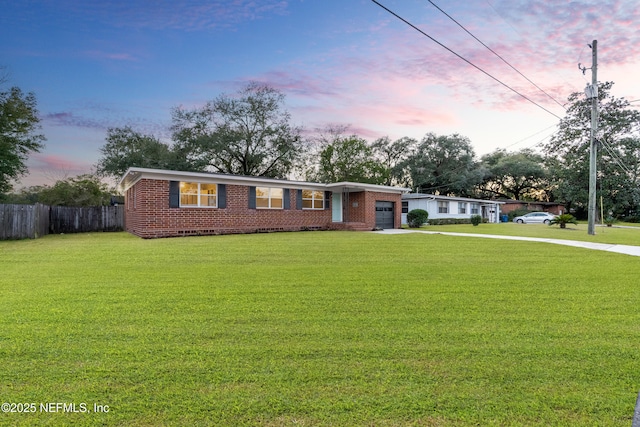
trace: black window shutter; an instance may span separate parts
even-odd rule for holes
[[[283,208],[286,209],[290,209],[290,190],[288,189],[283,189]]]
[[[249,189],[248,205],[249,209],[256,209],[256,187],[254,186],[250,186]]]
[[[331,192],[329,191],[325,191],[324,195],[325,201],[324,200],[325,207],[324,205],[325,210],[331,209],[330,208],[330,204]]]
[[[296,205],[296,209],[301,210],[302,210],[303,205],[302,194],[302,190],[298,188],[297,192]]]
[[[217,186],[218,198],[218,208],[222,209],[226,208],[226,185],[224,184],[218,184]]]
[[[180,204],[180,181],[169,181],[169,208],[179,208]]]

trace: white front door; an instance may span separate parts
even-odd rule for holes
[[[342,205],[342,193],[332,192],[332,222],[343,222],[342,210],[343,212]]]

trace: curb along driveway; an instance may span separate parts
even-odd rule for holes
[[[401,234],[412,233],[435,234],[482,238],[530,241],[564,245],[618,253],[634,256],[640,256],[640,246],[623,245],[566,240],[559,239],[541,238],[484,234],[461,233],[455,232],[446,232],[419,230],[395,229],[385,229],[387,230],[377,231],[374,233],[383,234]]]

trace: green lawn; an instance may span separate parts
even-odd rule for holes
[[[352,232],[306,232],[143,240],[125,233],[50,236],[30,241],[0,242],[0,402],[37,403],[36,413],[0,413],[0,425],[217,426],[521,426],[630,426],[640,383],[640,259],[625,255],[539,243],[420,234],[386,235]],[[76,403],[76,410],[108,404],[109,413],[43,412],[39,403]]]
[[[423,226],[419,230],[434,231],[468,233],[534,237],[586,241],[597,243],[608,243],[640,246],[640,224],[624,224],[624,228],[617,225],[613,227],[595,226],[595,235],[588,235],[586,223],[579,223],[578,225],[568,224],[566,229],[561,229],[556,225],[551,226],[543,224],[518,224],[512,222],[508,223],[501,223],[481,224],[475,227],[469,224]]]

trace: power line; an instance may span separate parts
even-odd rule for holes
[[[530,83],[561,107],[566,110],[566,108],[558,101],[526,76],[491,48],[488,46],[461,24],[432,1],[430,0],[426,0],[430,3],[442,13],[455,23],[478,42],[506,64],[507,65]]]
[[[508,148],[521,143],[550,129],[558,126],[554,124],[554,125],[550,126],[522,139],[504,147],[504,149]],[[532,145],[534,146],[539,144],[551,135],[547,135],[541,140],[534,144]]]
[[[505,18],[494,6],[494,5],[487,0],[484,1],[493,9],[493,10],[506,24],[510,26],[513,31],[521,38],[524,38],[520,32],[508,21]]]
[[[615,163],[628,175],[633,175],[630,169],[615,151],[606,141],[602,140],[598,140],[605,149],[609,154]]]
[[[371,0],[376,4],[386,11],[434,42],[484,74],[516,94],[548,113],[560,120],[562,120],[562,118],[537,103],[500,80],[462,56],[426,33],[407,20],[403,18],[377,1],[378,0]]]

